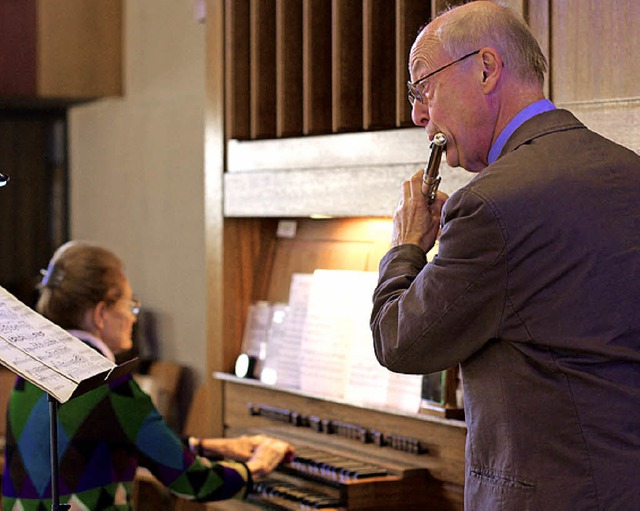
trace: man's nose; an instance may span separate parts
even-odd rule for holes
[[[426,126],[429,122],[430,118],[427,100],[424,96],[421,103],[417,100],[413,102],[411,115],[413,123],[417,126]]]

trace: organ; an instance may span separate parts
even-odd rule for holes
[[[463,421],[426,414],[409,414],[359,406],[340,400],[311,396],[299,391],[275,388],[255,380],[247,380],[217,372],[216,378],[223,388],[226,435],[263,433],[292,442],[296,450],[294,458],[264,479],[256,482],[254,492],[245,503],[214,503],[214,509],[227,510],[281,509],[286,510],[329,509],[372,511],[454,510],[463,508],[464,456],[465,426]]]
[[[257,490],[247,503],[209,503],[207,509],[235,510],[264,509],[421,509],[454,510],[463,508],[465,423],[449,417],[455,414],[453,378],[444,378],[442,406],[428,407],[432,413],[405,413],[311,392],[268,385],[255,380],[230,376],[242,347],[243,332],[250,305],[260,301],[286,304],[292,275],[321,269],[375,271],[390,242],[390,221],[403,180],[423,166],[429,144],[422,129],[411,128],[410,107],[406,99],[406,57],[419,26],[449,2],[414,0],[394,2],[349,2],[338,0],[326,5],[320,2],[226,2],[208,14],[208,85],[211,102],[208,114],[208,143],[213,149],[207,171],[207,223],[209,342],[209,367],[214,374],[210,407],[215,434],[265,433],[292,442],[300,456],[257,485]],[[456,188],[469,177],[448,169],[442,188],[445,193]],[[280,228],[284,220],[296,227],[284,233]],[[213,153],[219,149],[223,156],[218,160]]]
[[[450,413],[412,413],[365,405],[341,398],[263,383],[257,379],[232,376],[233,363],[224,371],[214,372],[213,383],[220,391],[220,398],[214,397],[213,405],[220,405],[224,436],[262,433],[289,441],[296,449],[296,457],[265,479],[256,482],[256,490],[246,502],[209,503],[206,508],[224,511],[329,509],[354,510],[461,510],[463,505],[465,421],[446,417]],[[311,273],[316,269],[377,271],[378,262],[390,245],[390,220],[379,218],[294,219],[295,235],[279,235],[278,221],[270,218],[231,218],[226,221],[227,234],[225,274],[225,347],[236,357],[240,353],[248,307],[257,300],[278,303],[287,303],[292,274]]]

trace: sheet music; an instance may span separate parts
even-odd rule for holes
[[[80,382],[93,376],[113,369],[116,365],[96,351],[28,307],[0,286],[0,361],[10,369],[53,396],[62,403],[68,400]]]
[[[350,277],[349,285],[354,286],[350,316],[352,320],[352,336],[348,362],[348,373],[344,397],[348,401],[366,405],[383,406],[387,400],[387,383],[389,371],[380,365],[375,356],[373,348],[373,339],[369,324],[371,309],[372,298],[378,279],[378,272],[359,272]]]
[[[371,359],[373,349],[368,326],[371,304],[371,296],[377,280],[377,272],[370,272],[339,270],[315,270],[313,277],[302,344],[302,362],[304,374],[301,384],[303,390],[332,397],[344,397],[348,395],[353,398],[369,393],[377,393],[375,388],[364,389],[358,377],[372,383],[366,371],[357,371],[363,360]],[[355,363],[355,369],[350,368]]]
[[[307,313],[309,297],[313,275],[297,273],[292,275],[289,293],[289,302],[281,336],[279,340],[278,372],[277,385],[296,389],[300,388],[301,345]]]
[[[387,393],[385,405],[388,408],[394,409],[411,413],[416,413],[420,410],[422,383],[422,375],[392,373],[388,371]]]
[[[422,375],[395,374],[380,365],[374,355],[372,334],[369,325],[372,295],[378,280],[377,272],[338,270],[316,270],[310,280],[306,280],[309,290],[307,311],[303,329],[300,356],[302,375],[300,381],[300,389],[311,393],[329,397],[343,398],[354,403],[377,406],[415,413],[420,409]]]

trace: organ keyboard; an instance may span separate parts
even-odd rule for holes
[[[215,510],[248,510],[265,509],[295,511],[320,510],[361,511],[463,510],[463,501],[465,425],[462,421],[366,408],[339,401],[310,396],[296,391],[274,388],[255,381],[217,373],[217,377],[223,384],[225,436],[264,433],[290,442],[296,450],[294,458],[265,478],[255,482],[254,491],[244,503],[216,503]]]
[[[411,495],[411,490],[428,484],[428,471],[424,469],[391,473],[389,468],[372,462],[357,460],[344,455],[322,449],[294,444],[296,448],[296,454],[290,463],[285,464],[267,478],[257,481],[253,492],[248,500],[258,504],[267,504],[278,509],[296,511],[320,509],[326,510],[341,509],[374,509],[397,510],[425,509],[427,503],[421,494]]]

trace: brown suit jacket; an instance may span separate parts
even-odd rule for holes
[[[375,293],[371,324],[378,361],[393,371],[408,373],[431,373],[461,364],[468,431],[465,494],[465,510],[589,510],[640,509],[640,237],[640,156],[590,131],[568,111],[558,110],[537,115],[518,128],[508,141],[499,159],[449,198],[443,209],[439,255],[426,266],[424,252],[413,244],[393,248],[380,263],[380,281]]]

